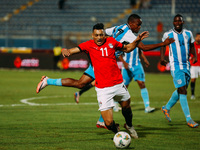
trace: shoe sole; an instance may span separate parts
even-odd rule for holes
[[[38,84],[36,89],[36,93],[39,93],[42,85],[42,81],[43,81],[45,77],[46,79],[46,76],[42,76],[41,80]]]
[[[105,126],[101,126],[103,125],[96,124],[97,129],[98,128],[102,128],[107,129],[107,127]]]

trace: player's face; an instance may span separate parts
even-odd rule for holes
[[[175,17],[173,23],[174,27],[176,31],[181,32],[183,27],[184,22],[182,17]]]
[[[140,19],[134,19],[134,21],[130,23],[129,24],[130,27],[133,33],[138,33],[140,29],[142,24],[142,20]]]
[[[199,44],[200,44],[200,34],[197,34],[195,38],[196,43]]]
[[[92,36],[95,43],[99,46],[103,45],[103,44],[105,41],[105,36],[106,38],[105,33],[103,29],[95,29],[93,32]]]

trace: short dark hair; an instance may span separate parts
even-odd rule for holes
[[[134,21],[136,19],[141,19],[141,17],[139,15],[135,14],[131,14],[128,18],[127,22],[129,23]]]
[[[180,14],[178,14],[174,16],[174,20],[176,17],[181,17],[183,20],[183,16]]]
[[[93,26],[93,31],[96,29],[100,30],[98,29],[104,29],[104,24],[102,23],[98,23]]]

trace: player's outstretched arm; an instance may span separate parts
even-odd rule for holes
[[[168,63],[164,58],[165,56],[166,46],[162,46],[164,47],[161,47],[160,54],[160,58],[161,56],[160,60],[160,64],[164,66],[166,66],[167,62]]]
[[[124,45],[123,49],[121,50],[127,53],[131,52],[133,50],[137,47],[140,42],[141,41],[145,38],[147,38],[149,34],[149,32],[147,31],[145,31],[143,32],[137,36],[137,38],[131,43],[127,45]]]
[[[142,51],[140,51],[140,55],[144,62],[146,67],[149,67],[150,64],[148,60]]]
[[[173,38],[169,38],[169,37],[165,39],[165,41],[160,43],[154,44],[144,45],[141,41],[138,45],[138,47],[144,51],[156,50],[155,49],[157,48],[168,45],[174,42],[175,40]]]
[[[81,52],[79,51],[81,50],[77,47],[69,49],[64,48],[62,49],[62,53],[63,57],[68,57],[73,54]]]

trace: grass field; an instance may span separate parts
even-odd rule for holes
[[[112,141],[114,134],[108,130],[95,128],[96,122],[99,116],[98,107],[96,97],[96,93],[94,88],[82,95],[79,104],[75,104],[73,95],[78,89],[62,87],[48,86],[37,95],[35,91],[37,85],[42,75],[46,75],[52,78],[64,78],[66,77],[79,78],[83,72],[55,71],[9,70],[0,69],[0,76],[0,149],[3,150],[109,150],[116,149]],[[172,93],[175,89],[170,74],[146,74],[146,86],[149,91],[151,106],[156,108],[156,112],[149,114],[144,114],[144,106],[140,94],[139,86],[133,81],[129,87],[129,91],[131,95],[133,115],[133,123],[140,139],[132,139],[129,149],[142,150],[196,150],[200,149],[200,127],[195,129],[189,128],[186,124],[185,118],[179,103],[172,108],[171,113],[172,122],[168,123],[160,109],[162,105],[166,104]],[[198,78],[196,85],[196,100],[190,100],[190,86],[188,89],[188,101],[192,118],[200,124],[200,81]],[[114,116],[115,121],[120,124],[121,130],[124,131],[123,125],[125,122],[122,116],[121,112],[116,112]]]

